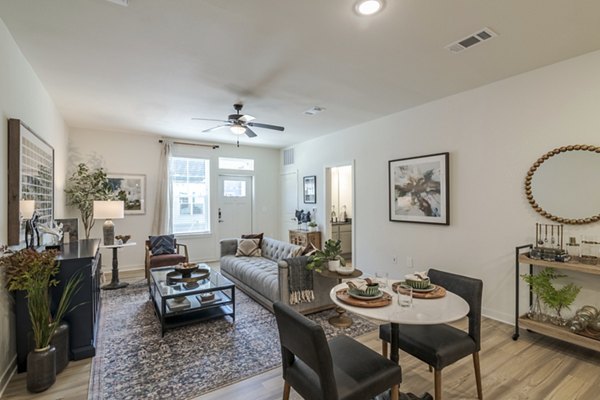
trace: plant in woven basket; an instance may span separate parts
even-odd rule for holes
[[[0,258],[0,266],[4,270],[7,289],[11,291],[25,291],[28,302],[28,311],[31,323],[36,348],[41,349],[48,346],[62,318],[69,310],[71,299],[78,289],[81,276],[77,274],[70,279],[65,286],[54,317],[51,315],[50,304],[49,288],[59,283],[55,276],[59,270],[59,264],[56,260],[56,251],[52,250],[37,253],[34,249],[24,249],[4,257]]]
[[[78,208],[81,214],[86,239],[89,239],[90,233],[95,221],[93,218],[93,202],[96,200],[112,200],[114,196],[105,171],[101,168],[92,170],[84,163],[79,163],[75,171],[68,180],[65,189],[67,204]]]

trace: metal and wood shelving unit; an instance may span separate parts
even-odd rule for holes
[[[515,330],[513,336],[513,340],[517,340],[519,336],[519,328],[522,327],[534,332],[600,352],[600,340],[573,333],[567,328],[554,325],[550,323],[535,321],[530,319],[525,315],[519,315],[519,297],[520,275],[519,273],[521,264],[529,264],[529,274],[533,273],[533,267],[550,267],[559,270],[573,271],[595,275],[600,275],[600,266],[580,263],[576,261],[565,262],[561,262],[533,259],[529,257],[529,253],[521,252],[525,249],[531,250],[534,246],[529,244],[527,245],[519,246],[515,248],[515,297],[516,301],[515,310]],[[531,305],[533,297],[530,290],[529,303]]]

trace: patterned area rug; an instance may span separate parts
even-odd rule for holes
[[[162,338],[160,325],[148,296],[146,280],[131,285],[124,289],[102,292],[102,304],[97,351],[97,355],[93,360],[88,400],[129,399],[188,399],[267,371],[280,365],[281,359],[277,327],[274,315],[240,291],[236,289],[236,317],[235,324],[227,317],[202,322],[167,331]],[[353,336],[358,336],[376,329],[376,325],[353,314],[354,324],[349,328],[334,328],[326,320],[337,313],[331,310],[308,316],[323,326],[327,336],[332,337],[341,333]]]

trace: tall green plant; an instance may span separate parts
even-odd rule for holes
[[[36,348],[40,349],[48,346],[60,322],[69,309],[71,299],[79,289],[80,275],[73,276],[64,287],[57,310],[53,319],[50,308],[49,288],[59,283],[55,276],[59,270],[59,264],[56,260],[56,251],[52,250],[39,253],[32,249],[25,249],[0,259],[0,265],[4,269],[6,277],[6,286],[8,290],[13,291],[21,290],[26,292],[26,297],[28,301],[28,311],[31,323]]]
[[[67,204],[78,208],[81,214],[86,239],[89,239],[90,233],[95,221],[93,218],[93,202],[96,200],[109,200],[113,199],[112,188],[109,183],[106,172],[101,168],[91,170],[84,162],[77,165],[77,169],[68,180],[65,190],[66,196]]]

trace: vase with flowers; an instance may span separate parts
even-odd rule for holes
[[[38,252],[32,249],[24,249],[4,257],[0,258],[0,266],[4,269],[6,286],[9,291],[23,291],[27,300],[27,307],[32,330],[35,349],[28,354],[27,361],[27,389],[31,392],[41,392],[53,385],[56,379],[56,349],[51,345],[51,341],[64,315],[71,310],[70,304],[72,298],[78,290],[81,276],[76,274],[65,285],[54,315],[51,314],[49,288],[57,285],[58,281],[55,277],[59,270],[59,264],[56,260],[57,252],[53,250]]]

